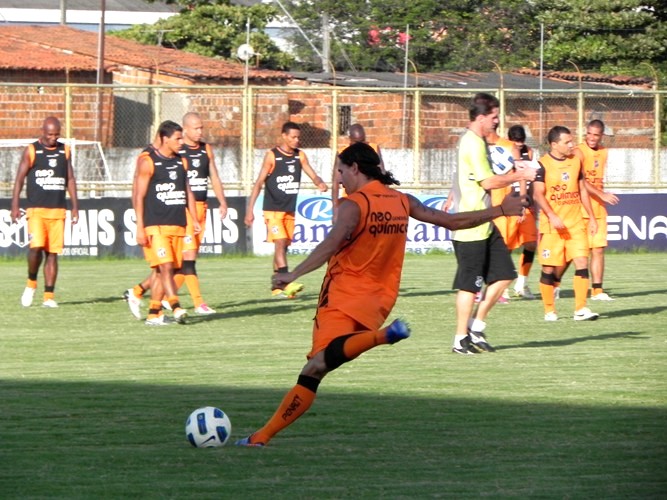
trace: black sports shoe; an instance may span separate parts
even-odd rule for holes
[[[486,352],[493,352],[497,351],[487,342],[482,332],[475,332],[469,329],[468,333],[473,345],[479,350]]]
[[[462,347],[457,347],[456,345],[452,347],[452,352],[456,354],[467,355],[473,355],[482,352],[471,340],[469,336],[467,336],[460,341],[460,346]]]

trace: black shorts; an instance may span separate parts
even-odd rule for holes
[[[486,240],[470,242],[464,242],[452,241],[458,265],[453,285],[453,289],[463,290],[475,293],[480,291],[484,283],[489,284],[503,280],[512,280],[517,278],[517,273],[511,258],[511,254],[497,228],[492,224],[492,233]]]

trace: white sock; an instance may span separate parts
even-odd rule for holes
[[[463,335],[464,334],[456,334],[454,338],[454,340],[453,347],[458,348],[462,348],[461,344],[461,340],[462,340],[467,337],[467,334]]]
[[[470,330],[475,332],[482,333],[486,327],[486,323],[478,319],[474,319],[471,325],[470,326]]]
[[[523,290],[525,286],[526,278],[526,276],[519,275],[516,281],[515,285],[515,289],[518,290]]]

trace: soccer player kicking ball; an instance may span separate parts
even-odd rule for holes
[[[459,229],[473,227],[503,214],[520,215],[524,204],[520,197],[506,197],[501,206],[476,211],[451,214],[426,207],[414,197],[389,188],[393,184],[399,184],[390,173],[382,173],[378,154],[367,144],[355,143],[339,154],[338,169],[348,197],[341,201],[337,219],[327,237],[292,272],[273,274],[274,286],[284,286],[328,262],[314,322],[312,347],[295,386],[287,393],[274,415],[262,428],[235,444],[242,446],[264,446],[279,432],[291,424],[308,410],[314,401],[319,384],[326,374],[378,345],[395,343],[410,336],[408,324],[398,319],[381,329],[397,299],[405,250],[409,217],[451,229]]]
[[[573,152],[574,147],[570,130],[562,126],[555,126],[548,133],[550,151],[539,160],[540,165],[533,186],[534,199],[541,211],[539,219],[539,229],[541,236],[538,250],[542,272],[540,282],[540,288],[545,314],[544,321],[557,321],[558,317],[555,308],[554,281],[556,268],[572,260],[576,269],[574,279],[575,305],[574,320],[595,320],[600,316],[586,307],[589,281],[588,261],[589,249],[587,227],[582,214],[582,206],[589,215],[588,230],[593,236],[598,229],[585,183],[581,161]]]

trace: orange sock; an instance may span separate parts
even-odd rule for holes
[[[573,284],[575,299],[575,312],[586,306],[589,282],[589,278],[584,278],[581,276],[574,275]]]
[[[591,296],[595,296],[603,292],[603,288],[599,287],[601,288],[593,287],[595,288],[592,288]]]
[[[44,301],[51,300],[55,299],[54,298],[54,292],[44,292]]]
[[[180,306],[179,297],[175,295],[170,297],[166,297],[167,302],[169,303],[172,309],[173,310],[177,310],[175,309],[182,307]]]
[[[35,280],[28,279],[27,282],[26,287],[34,289],[38,288],[37,287],[37,281]]]
[[[179,272],[174,275],[174,280],[176,287],[177,291],[181,287],[186,280],[184,275],[183,274]]]
[[[139,285],[135,285],[133,288],[133,293],[136,297],[140,298],[144,296],[145,290]]]
[[[315,400],[317,388],[320,381],[312,377],[300,375],[296,384],[285,396],[274,414],[268,422],[260,429],[251,436],[251,443],[261,443],[266,444],[279,432],[291,424],[307,411]]]
[[[200,289],[199,282],[197,275],[184,275],[185,283],[193,301],[194,307],[199,307],[204,302],[201,293]]]
[[[551,312],[555,312],[555,303],[554,286],[546,284],[540,282],[539,284],[542,300],[544,306],[545,314]]]
[[[157,300],[150,300],[149,305],[149,309],[147,317],[147,319],[151,319],[160,315],[162,306],[161,301]]]
[[[386,344],[386,328],[379,330],[363,332],[354,334],[346,339],[343,345],[343,352],[346,358],[351,360],[357,357],[361,354],[369,350],[378,345]]]

